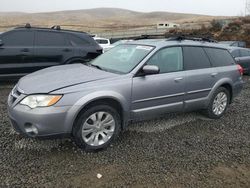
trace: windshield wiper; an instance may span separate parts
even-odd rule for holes
[[[103,70],[103,68],[101,68],[101,67],[97,65],[89,64],[89,66],[94,67],[100,70]]]

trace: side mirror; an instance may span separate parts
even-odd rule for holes
[[[2,40],[0,38],[0,46],[3,46],[4,44]]]
[[[154,65],[146,65],[142,68],[142,72],[145,76],[146,75],[158,74],[160,71],[159,67]]]

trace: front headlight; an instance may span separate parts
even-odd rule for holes
[[[32,95],[25,97],[20,103],[20,104],[28,106],[33,109],[33,108],[42,107],[48,107],[53,105],[57,103],[62,97],[62,95]]]

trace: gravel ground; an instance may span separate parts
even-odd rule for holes
[[[14,132],[7,118],[6,105],[7,96],[13,84],[6,83],[0,85],[0,187],[122,187],[242,187],[250,187],[250,77],[245,77],[246,83],[244,91],[235,101],[224,117],[219,120],[209,120],[198,113],[178,114],[167,115],[163,118],[159,118],[154,120],[133,124],[128,129],[112,146],[105,151],[94,153],[86,153],[80,150],[69,139],[57,140],[35,140],[23,138]]]

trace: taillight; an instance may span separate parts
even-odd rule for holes
[[[242,67],[238,64],[237,65],[239,73],[240,71],[241,77],[243,75],[244,71]]]

